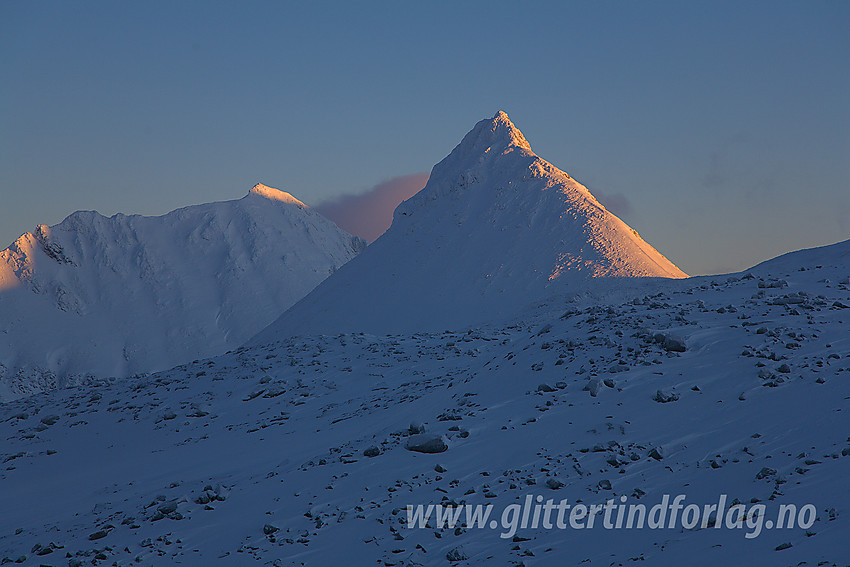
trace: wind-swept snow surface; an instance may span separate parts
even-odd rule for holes
[[[850,467],[850,264],[849,243],[788,255],[742,274],[674,280],[649,278],[614,301],[596,296],[554,298],[506,326],[482,326],[464,330],[375,336],[361,333],[296,337],[248,348],[140,378],[104,381],[0,404],[0,561],[21,561],[26,565],[263,565],[284,567],[393,566],[481,566],[574,567],[624,565],[654,566],[845,566],[850,558],[850,491],[846,490]],[[684,508],[669,528],[670,508],[661,527],[606,528],[603,504],[642,505],[648,510],[681,494],[684,506],[716,506],[725,494],[721,523],[683,525]],[[558,528],[557,515],[529,514],[525,526],[499,523],[508,507],[566,501],[571,510],[594,506],[593,518]],[[484,526],[469,524],[463,507],[456,525],[439,524],[433,507],[426,527],[407,527],[407,506],[493,506]],[[773,527],[782,506],[806,511],[804,526]]]
[[[644,277],[682,278],[687,276],[617,217],[606,210],[583,185],[533,153],[528,142],[503,111],[492,119],[479,121],[452,153],[434,167],[426,187],[396,209],[392,227],[356,259],[331,277],[255,339],[256,343],[294,334],[361,330],[375,332],[452,328],[508,315],[557,291],[585,289],[591,280]]]
[[[107,218],[93,211],[76,212],[54,227],[40,226],[32,233],[25,234],[0,254],[0,399],[50,388],[87,376],[123,376],[167,368],[180,363],[226,351],[248,339],[365,247],[365,242],[350,235],[285,192],[257,184],[243,199],[186,207],[159,217],[117,215]]]

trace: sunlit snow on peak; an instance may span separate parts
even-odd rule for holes
[[[307,206],[305,204],[290,194],[286,192],[258,183],[249,190],[249,195],[257,195],[269,199],[297,205],[303,208]]]

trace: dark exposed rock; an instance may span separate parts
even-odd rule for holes
[[[45,417],[40,420],[42,424],[49,426],[51,426],[58,422],[60,418],[59,417],[58,415],[51,415]]]
[[[437,435],[421,433],[411,436],[406,444],[406,448],[410,451],[424,453],[440,453],[446,451],[448,447],[442,437]]]
[[[662,348],[669,352],[685,352],[687,349],[685,341],[677,335],[671,334],[667,334],[662,343]]]
[[[677,401],[679,398],[679,394],[673,393],[667,394],[658,389],[653,399],[653,400],[659,403],[668,403]]]
[[[756,474],[756,479],[760,480],[776,474],[776,470],[768,467],[764,467]]]
[[[372,446],[363,451],[363,455],[367,457],[375,457],[380,455],[381,453],[381,449],[376,446]]]

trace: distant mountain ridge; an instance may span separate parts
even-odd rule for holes
[[[264,342],[286,335],[364,330],[377,333],[458,327],[509,314],[561,288],[580,289],[601,278],[680,278],[688,276],[645,241],[634,231],[597,201],[583,185],[532,152],[530,144],[503,111],[478,123],[449,155],[434,167],[426,187],[396,208],[392,227],[359,257],[341,269],[251,342]]]
[[[157,217],[118,214],[108,218],[93,211],[78,211],[53,227],[42,226],[23,235],[0,254],[0,398],[52,388],[89,374],[108,377],[160,370],[197,358],[215,355],[242,343],[311,290],[318,283],[365,248],[365,241],[345,232],[289,194],[258,183],[242,199],[185,207]]]

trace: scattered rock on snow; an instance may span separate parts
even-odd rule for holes
[[[381,449],[376,446],[372,446],[364,450],[363,455],[367,457],[375,457],[380,455],[381,453]]]
[[[766,478],[770,476],[776,475],[777,471],[769,467],[764,467],[756,474],[756,479],[760,480]]]
[[[461,547],[458,547],[451,550],[446,554],[446,558],[451,562],[455,562],[462,561],[468,559],[468,557]]]
[[[163,504],[157,507],[157,511],[164,515],[169,515],[177,510],[178,504],[176,500]]]
[[[89,536],[89,540],[93,541],[101,539],[107,536],[109,532],[110,531],[103,529],[105,530],[99,530],[90,534]]]
[[[406,449],[410,451],[424,453],[440,453],[446,451],[448,447],[442,437],[438,435],[420,433],[410,437],[406,445]]]
[[[662,344],[662,348],[669,352],[685,352],[687,349],[685,341],[677,335],[673,334],[667,334],[664,338]]]
[[[45,417],[40,420],[42,424],[49,426],[51,426],[57,423],[59,419],[60,419],[58,415],[50,415]]]
[[[598,378],[594,378],[589,381],[588,382],[583,389],[584,391],[588,391],[593,398],[597,396],[601,386],[601,382]]]
[[[675,393],[666,394],[661,390],[657,390],[653,400],[659,403],[665,403],[674,402],[679,399],[679,395]]]

